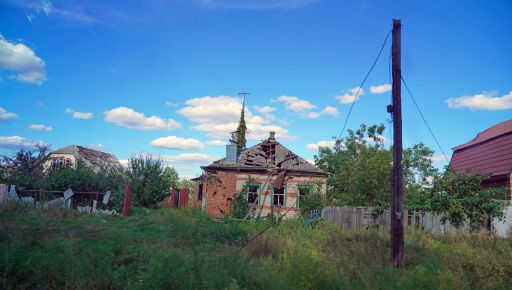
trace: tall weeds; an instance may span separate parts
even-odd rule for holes
[[[320,223],[314,227],[305,227],[300,221],[286,221],[257,237],[239,252],[239,248],[266,225],[257,223],[215,222],[202,213],[191,210],[144,210],[134,210],[135,215],[128,218],[67,215],[57,212],[46,214],[36,211],[0,211],[0,289],[29,288],[58,289],[322,289],[509,289],[512,284],[512,240],[491,237],[483,233],[448,237],[436,237],[424,233],[412,231],[406,233],[405,266],[401,271],[389,266],[389,233],[376,231],[358,232],[345,231],[330,225]]]

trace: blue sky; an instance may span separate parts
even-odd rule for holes
[[[41,141],[57,148],[72,144],[88,146],[115,154],[120,159],[127,159],[132,153],[145,152],[160,156],[187,178],[201,172],[198,167],[226,154],[223,145],[238,119],[240,104],[237,92],[250,92],[247,102],[250,145],[266,137],[272,129],[281,143],[306,159],[313,159],[315,144],[325,145],[340,133],[354,91],[368,70],[391,26],[391,18],[402,19],[402,68],[403,74],[445,152],[450,156],[451,148],[470,140],[479,132],[510,117],[512,108],[512,38],[510,33],[512,5],[510,1],[347,1],[321,0],[218,0],[122,1],[26,1],[0,0],[0,150],[5,154]],[[386,107],[390,101],[388,64],[390,47],[389,42],[355,105],[347,127],[354,128],[361,124],[390,123]],[[422,142],[436,150],[436,160],[440,160],[440,153],[404,89],[404,145]]]

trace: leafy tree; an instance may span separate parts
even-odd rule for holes
[[[325,204],[325,199],[321,193],[322,183],[321,181],[315,181],[313,185],[311,186],[311,190],[304,196],[299,198],[299,209],[301,216],[305,217],[309,217],[309,214],[314,210],[321,211]]]
[[[334,205],[365,206],[374,206],[383,207],[389,205],[391,190],[392,148],[385,146],[383,135],[385,128],[384,124],[367,126],[363,123],[358,130],[348,130],[348,136],[341,140],[336,140],[335,148],[321,147],[315,158],[316,164],[328,174],[328,202]],[[422,193],[428,184],[429,177],[436,174],[436,170],[432,165],[431,159],[433,151],[421,143],[404,150],[403,158],[404,188],[406,197],[410,195],[417,195]]]
[[[51,169],[46,179],[44,188],[48,190],[65,190],[70,188],[74,191],[96,191],[97,187],[96,173],[91,169],[86,166],[82,161],[78,160],[75,166],[57,166]]]
[[[237,133],[237,151],[240,152],[246,148],[246,134],[247,128],[245,120],[245,98],[242,107],[241,114],[238,126],[236,131]]]
[[[6,155],[0,155],[0,183],[16,184],[19,188],[32,189],[39,187],[43,181],[42,162],[46,156],[49,147],[45,145],[37,145],[36,150],[27,150],[21,149],[12,156]]]
[[[245,218],[245,217],[249,211],[248,197],[248,193],[250,185],[254,180],[250,175],[246,183],[244,183],[242,190],[237,194],[234,195],[232,200],[230,204],[230,216],[234,218],[240,219]]]
[[[164,182],[168,189],[169,189],[172,187],[177,187],[179,183],[179,176],[176,170],[172,167],[165,167],[163,175],[164,175]]]
[[[145,155],[131,156],[129,163],[129,167],[127,171],[127,178],[132,186],[134,202],[143,207],[153,208],[157,206],[158,203],[164,200],[169,193],[171,187],[176,185],[177,177],[176,171],[172,168],[164,167],[160,159],[156,159],[149,155]]]
[[[479,174],[461,173],[448,170],[445,174],[434,178],[433,186],[425,199],[425,209],[435,211],[443,214],[443,218],[459,228],[467,219],[471,230],[476,230],[483,227],[489,228],[491,217],[496,217],[501,219],[504,215],[503,210],[505,203],[499,199],[506,199],[506,192],[505,188],[488,188],[482,187],[482,182],[485,180],[486,176]]]

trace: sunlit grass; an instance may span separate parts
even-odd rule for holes
[[[299,221],[286,221],[272,228],[240,250],[249,238],[266,227],[268,222],[217,222],[194,210],[154,210],[136,209],[132,217],[101,217],[77,215],[68,211],[66,217],[61,210],[45,211],[19,209],[0,212],[0,288],[90,289],[327,289],[508,289],[512,284],[512,241],[481,234],[446,237],[435,237],[428,234],[412,231],[406,233],[405,254],[405,267],[400,271],[389,265],[389,233],[376,231],[356,232],[342,230],[332,225],[321,223],[314,227],[305,226]]]

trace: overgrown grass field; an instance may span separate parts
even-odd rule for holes
[[[485,235],[468,235],[453,237],[436,237],[418,232],[406,232],[405,267],[400,271],[389,266],[388,260],[390,244],[387,234],[374,231],[356,233],[338,229],[334,226],[321,223],[314,227],[305,227],[298,221],[287,221],[267,231],[243,248],[246,241],[267,226],[266,222],[255,223],[217,222],[194,210],[137,210],[130,218],[85,216],[57,211],[44,211],[16,209],[0,212],[0,289],[274,289],[512,289],[512,240],[496,238]]]

